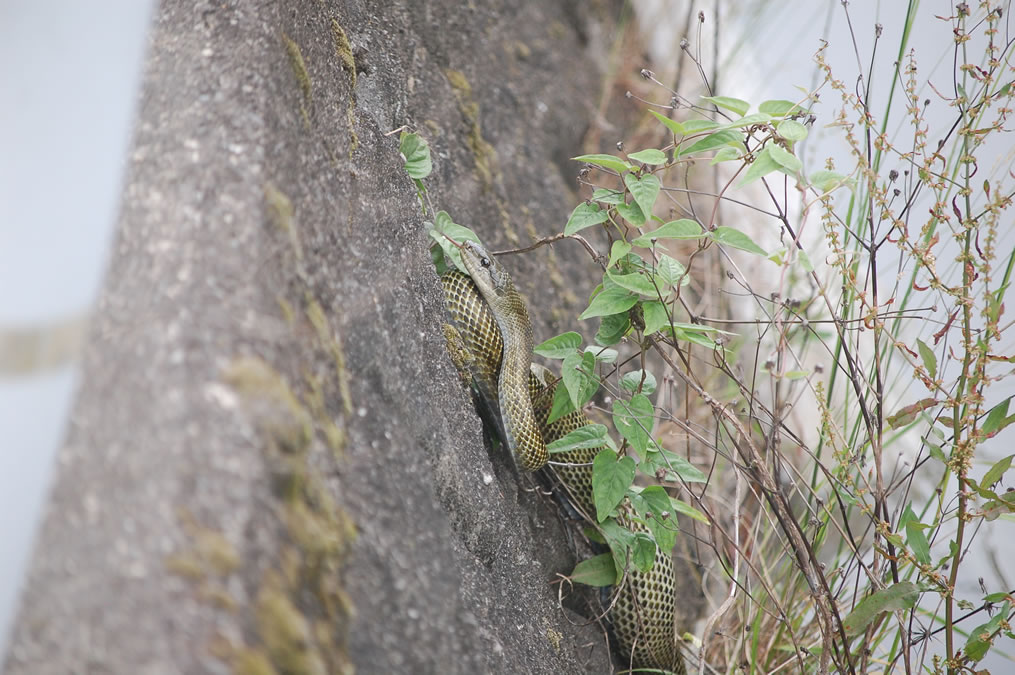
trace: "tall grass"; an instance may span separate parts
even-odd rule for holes
[[[564,231],[574,237],[602,212],[609,251],[619,242],[650,249],[633,258],[605,264],[604,290],[615,272],[656,275],[666,254],[684,264],[692,284],[656,288],[669,325],[653,336],[634,324],[625,343],[641,364],[658,363],[676,396],[656,398],[656,438],[709,470],[705,488],[685,482],[679,490],[710,522],[694,534],[714,604],[703,631],[687,645],[703,671],[973,672],[993,647],[1001,663],[1011,658],[995,644],[1012,636],[1013,588],[974,578],[967,558],[975,537],[1010,530],[1015,501],[1009,469],[1014,459],[998,443],[1015,416],[1009,413],[1013,348],[1005,305],[1015,260],[1012,157],[1013,37],[1008,31],[1007,3],[960,4],[939,19],[951,28],[951,41],[932,54],[916,54],[909,41],[919,3],[912,1],[899,35],[876,33],[873,53],[856,52],[855,72],[836,73],[820,50],[815,57],[823,82],[793,108],[718,96],[692,101],[643,72],[661,95],[643,94],[644,107],[662,115],[664,161],[642,153],[615,153],[628,169],[593,155],[582,177],[597,192]],[[808,167],[799,161],[803,136],[816,125],[829,128],[849,145],[848,160]],[[698,225],[647,243],[659,224],[631,217],[630,203],[645,207],[645,176],[660,178],[660,197],[649,209]],[[724,293],[737,298],[726,317],[696,312],[701,276],[727,275]],[[944,90],[921,75],[920,62],[952,62],[950,87]],[[895,56],[886,90],[873,91],[878,49]],[[707,164],[718,164],[718,190],[704,189]],[[761,262],[753,240],[777,230]],[[945,125],[928,117],[929,106],[948,109]],[[722,125],[706,129],[688,120],[713,119]],[[623,203],[611,203],[604,189],[623,194]],[[845,2],[841,15],[857,44]],[[693,47],[684,53],[704,73]],[[604,381],[619,369],[599,367]],[[676,426],[676,443],[661,435]],[[740,231],[748,240],[733,238],[723,229]]]

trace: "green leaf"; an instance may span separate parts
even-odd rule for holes
[[[462,260],[459,249],[448,238],[459,244],[465,241],[470,241],[481,244],[480,238],[470,229],[454,223],[445,211],[439,211],[435,217],[435,222],[428,232],[429,236],[437,242],[447,259],[450,259],[457,268],[464,273],[469,274]]]
[[[606,346],[610,346],[618,343],[628,332],[631,328],[630,318],[627,312],[626,312],[604,317],[601,321],[600,326],[595,336],[595,341],[599,344]]]
[[[905,527],[905,542],[919,561],[925,564],[931,564],[931,546],[927,539],[927,535],[924,534],[924,529],[920,527],[918,523],[907,523]]]
[[[609,449],[604,449],[596,455],[593,461],[593,474],[592,478],[593,496],[598,522],[602,523],[618,505],[631,485],[635,476],[636,468],[634,460],[629,457],[618,458],[618,454]]]
[[[637,370],[625,374],[621,377],[620,384],[622,388],[633,393],[639,393],[638,387],[641,386],[641,393],[649,395],[655,392],[657,385],[656,379],[650,372],[642,370]]]
[[[598,346],[587,346],[584,351],[587,353],[591,353],[597,363],[611,364],[615,362],[618,356],[618,352],[616,350]]]
[[[646,467],[645,473],[656,474],[661,471],[664,476],[663,480],[675,483],[678,477],[688,483],[705,483],[708,479],[699,469],[683,458],[667,450],[661,448],[653,442],[653,449],[647,455],[645,462]]]
[[[740,148],[727,145],[719,149],[710,161],[710,165],[715,165],[721,162],[734,160],[738,160],[742,158],[743,152]]]
[[[594,587],[604,587],[614,585],[617,579],[616,569],[612,554],[604,553],[582,561],[577,564],[570,576],[571,581]]]
[[[561,374],[564,385],[576,410],[581,409],[592,397],[599,388],[599,382],[595,375],[595,358],[590,352],[580,353],[575,352],[566,356],[563,361],[561,369]]]
[[[765,251],[754,243],[749,236],[738,230],[725,226],[719,226],[711,233],[713,238],[719,243],[734,248],[742,250],[765,257],[768,255]]]
[[[687,285],[690,281],[690,277],[686,272],[686,268],[679,262],[667,255],[662,254],[657,265],[656,271],[659,278],[665,283],[674,287],[678,285],[682,286]]]
[[[782,147],[776,144],[772,144],[768,146],[770,155],[778,164],[791,173],[795,174],[802,169],[802,163],[794,154]]]
[[[632,554],[632,561],[637,569],[646,574],[654,566],[656,554],[656,543],[654,539],[644,532],[635,532],[631,548]]]
[[[663,333],[672,334],[674,339],[700,345],[708,349],[714,349],[717,347],[716,342],[707,334],[716,331],[712,327],[675,322],[673,324],[663,327]]]
[[[766,145],[756,156],[741,180],[738,185],[742,187],[755,181],[775,171],[781,170],[781,166],[771,155],[771,149],[772,145]]]
[[[399,149],[405,163],[405,170],[410,177],[420,180],[429,176],[432,171],[432,164],[429,147],[426,140],[414,133],[403,132],[400,136]]]
[[[670,499],[672,508],[676,512],[687,516],[706,524],[710,522],[707,516],[689,504],[672,496]]]
[[[579,320],[600,316],[606,316],[624,312],[634,306],[638,300],[638,296],[621,287],[617,286],[603,290],[592,299],[588,308],[579,315]]]
[[[813,272],[814,268],[809,256],[803,249],[797,249],[797,258],[800,264],[804,271],[809,273]]]
[[[589,155],[583,155],[572,158],[573,160],[590,164],[610,169],[620,173],[633,170],[633,168],[629,163],[622,159],[612,155],[602,154],[591,154]]]
[[[609,518],[600,524],[600,528],[602,535],[610,549],[614,562],[618,581],[628,567],[628,556],[634,544],[635,534],[625,527],[621,525],[613,518]]]
[[[758,112],[743,117],[730,123],[723,125],[723,128],[738,128],[761,124],[766,124],[772,120],[772,116],[770,114],[763,112]]]
[[[606,444],[607,429],[605,425],[599,424],[588,424],[572,431],[561,438],[547,445],[547,449],[551,454],[569,452],[574,450],[599,447]]]
[[[658,291],[650,278],[641,272],[636,272],[628,274],[617,274],[612,272],[608,272],[608,277],[620,287],[639,294],[651,297],[658,297]]]
[[[623,203],[624,199],[624,190],[616,190],[600,188],[594,191],[591,199],[598,202],[610,205],[615,205]]]
[[[534,353],[547,358],[554,359],[562,359],[575,352],[581,346],[582,340],[581,335],[576,332],[567,332],[549,339],[538,345],[534,349]]]
[[[930,564],[929,543],[921,527],[914,523],[910,523],[906,525],[907,540],[907,544],[918,561],[923,564]]]
[[[929,527],[921,523],[916,515],[908,504],[900,520],[900,528],[906,529],[906,541],[907,545],[919,562],[923,564],[929,564],[930,560],[929,543],[923,530]]]
[[[907,426],[915,421],[921,412],[937,405],[938,401],[933,398],[925,398],[913,404],[905,406],[893,414],[886,417],[885,421],[889,426],[889,428],[896,429]]]
[[[661,184],[659,178],[652,174],[648,174],[639,178],[631,174],[624,175],[624,182],[642,213],[647,217],[651,214],[656,200],[661,188]]]
[[[551,424],[559,419],[576,411],[577,409],[572,401],[566,386],[559,385],[555,387],[553,401],[551,406],[551,410],[546,424]]]
[[[989,437],[995,434],[1002,429],[1010,424],[1013,418],[1008,416],[1008,408],[1012,397],[1010,397],[995,406],[989,411],[981,429],[981,431]]]
[[[846,179],[843,175],[836,172],[825,170],[819,170],[809,176],[810,183],[821,193],[826,193],[832,191],[845,183]]]
[[[759,105],[759,111],[774,116],[785,116],[791,114],[795,114],[805,112],[798,105],[790,101],[784,100],[770,100],[764,102]]]
[[[708,151],[725,146],[730,143],[739,143],[743,141],[743,133],[732,129],[722,129],[714,132],[696,142],[686,149],[681,148],[680,153],[681,157]]]
[[[685,128],[681,123],[671,119],[655,111],[648,111],[655,117],[675,135],[681,137],[686,134]]]
[[[709,97],[703,96],[702,99],[710,102],[721,108],[729,110],[742,117],[746,114],[750,107],[749,102],[737,98],[722,96],[711,96]]]
[[[650,248],[654,245],[652,239],[698,239],[706,234],[695,220],[687,219],[680,219],[673,221],[667,222],[655,230],[643,234],[630,242],[635,246]]]
[[[1009,491],[998,496],[984,505],[983,514],[983,518],[988,521],[993,521],[1000,517],[1004,518],[1009,514],[1015,511],[1015,491]]]
[[[641,210],[635,201],[629,204],[625,203],[619,204],[615,207],[618,214],[632,225],[638,227],[643,226],[647,219],[645,213]]]
[[[632,245],[625,241],[618,240],[613,243],[611,250],[607,269],[612,268],[617,262],[625,257],[632,250]]]
[[[1010,455],[996,462],[986,473],[980,481],[980,485],[990,490],[996,483],[1002,479],[1011,466],[1012,463],[1015,459],[1015,455]]]
[[[429,251],[438,277],[441,277],[448,272],[451,268],[447,261],[442,247],[435,243],[430,246]],[[426,222],[425,225],[429,227],[428,232],[434,227],[432,223]]]
[[[705,119],[694,119],[684,121],[682,124],[686,134],[689,135],[718,128],[720,125],[716,121]]]
[[[652,165],[662,165],[666,163],[667,159],[666,154],[659,150],[654,148],[651,148],[628,154],[628,159],[636,161],[643,164]]]
[[[843,621],[843,627],[847,635],[851,637],[859,635],[880,613],[913,608],[919,596],[919,587],[913,582],[904,581],[894,584],[863,599]]]
[[[1015,490],[998,495],[998,499],[993,499],[984,504],[984,521],[995,521],[1001,518],[1007,519],[1009,514],[1015,512]]]
[[[644,519],[661,551],[665,553],[670,553],[675,543],[678,529],[677,522],[672,513],[672,507],[669,495],[663,487],[658,485],[653,485],[643,489],[631,499],[637,513]]]
[[[885,538],[893,545],[900,548],[905,544],[901,535],[895,532],[890,532],[885,534]]]
[[[1011,610],[1011,601],[1005,601],[1003,605],[989,621],[973,629],[970,633],[963,651],[972,663],[976,663],[983,659],[993,642],[995,635],[1002,627],[1001,622],[1007,620]]]
[[[805,139],[808,134],[808,130],[806,126],[795,120],[788,119],[781,122],[777,127],[777,132],[779,136],[791,142],[797,142]]]
[[[628,441],[639,456],[644,456],[647,450],[650,437],[654,422],[654,408],[645,394],[635,394],[630,401],[615,399],[613,403],[613,422],[619,433]]]
[[[568,236],[576,233],[586,228],[605,222],[608,218],[607,212],[600,209],[599,205],[591,203],[584,202],[576,207],[571,214],[564,228],[564,234]]]
[[[658,301],[648,301],[642,303],[643,314],[643,318],[645,326],[644,331],[644,335],[652,335],[664,327],[669,325],[670,319],[666,306],[662,303]]]

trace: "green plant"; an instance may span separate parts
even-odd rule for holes
[[[606,445],[594,462],[597,519],[613,554],[580,563],[572,578],[593,585],[611,584],[626,561],[650,566],[656,545],[670,550],[677,539],[673,519],[658,520],[661,511],[684,513],[711,526],[701,540],[727,575],[726,596],[709,618],[698,655],[712,668],[728,671],[746,660],[751,671],[869,672],[876,670],[970,672],[1011,628],[1015,591],[1001,586],[969,598],[963,565],[973,537],[991,520],[1015,520],[1015,491],[1003,489],[1015,455],[999,456],[995,440],[1015,419],[1002,388],[1014,361],[1004,311],[1015,258],[1010,237],[1015,176],[1007,166],[988,170],[986,153],[1012,129],[1013,42],[1000,42],[1001,5],[987,0],[974,10],[961,3],[949,18],[954,37],[954,90],[948,95],[927,88],[907,43],[918,3],[911,1],[883,110],[872,111],[869,75],[861,67],[858,87],[838,80],[820,50],[815,59],[839,108],[830,120],[815,92],[796,100],[751,101],[709,94],[693,105],[667,90],[668,103],[650,106],[665,140],[634,152],[580,155],[580,178],[590,191],[557,235],[538,242],[577,241],[603,273],[578,321],[598,321],[592,345],[570,330],[537,346],[537,355],[562,362],[554,416],[610,398],[599,422],[574,432],[550,450]],[[704,316],[695,310],[695,279],[722,271],[762,317]],[[807,167],[797,151],[818,118],[837,129],[850,148],[849,165]],[[929,140],[928,95],[950,107],[950,127]],[[644,521],[650,536],[609,536],[617,514]],[[434,215],[435,231],[458,237],[470,235],[442,212]],[[718,172],[720,188],[710,194],[692,183],[708,166]],[[767,271],[770,291],[756,290],[762,273],[741,273],[744,261]],[[665,388],[682,394],[684,410],[666,404]],[[724,621],[747,629],[716,636],[712,628]],[[420,142],[410,135],[402,138],[408,163]],[[682,430],[677,445],[664,438],[663,426]],[[944,643],[937,654],[928,649],[931,636]]]

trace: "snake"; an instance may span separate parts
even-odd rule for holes
[[[533,333],[527,307],[506,270],[478,243],[467,241],[458,246],[468,275],[452,267],[441,276],[447,312],[454,326],[445,330],[453,357],[460,370],[465,368],[519,466],[528,472],[548,464],[547,445],[591,421],[579,409],[548,423],[554,391],[559,382],[547,368],[532,363]],[[657,547],[655,563],[646,573],[629,564],[619,584],[609,615],[622,662],[637,668],[656,668],[680,675],[686,672],[676,639],[676,576],[672,556]],[[594,526],[592,462],[602,447],[576,449],[557,454],[550,468],[563,486],[577,510]],[[634,532],[648,532],[646,525],[622,515],[617,521]]]

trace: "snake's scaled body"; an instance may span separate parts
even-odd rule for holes
[[[531,368],[531,327],[526,328],[527,342],[515,343],[517,336],[504,330],[514,325],[512,317],[498,317],[498,308],[486,300],[482,279],[478,282],[456,270],[451,270],[441,277],[448,312],[455,326],[461,349],[467,352],[464,360],[481,395],[493,410],[494,416],[502,421],[502,434],[519,427],[506,419],[522,406],[528,408],[545,454],[545,445],[588,423],[588,418],[579,410],[552,422],[547,424],[555,385],[546,369]],[[647,572],[640,572],[632,564],[623,576],[610,617],[625,665],[629,660],[635,667],[664,669],[683,675],[684,666],[676,645],[675,616],[675,574],[671,555],[657,549],[655,565]],[[567,490],[577,509],[591,519],[595,512],[592,491],[592,461],[601,448],[588,448],[555,455],[553,470]],[[505,401],[504,389],[497,389],[505,380],[503,371],[508,368],[523,368],[517,377],[526,381],[525,401]],[[624,522],[633,531],[648,531],[638,522]],[[509,354],[515,349],[524,353],[523,357]],[[519,296],[517,301],[524,311],[524,303]],[[528,324],[527,311],[523,321]]]
[[[548,454],[528,396],[528,373],[533,351],[532,329],[526,305],[507,273],[480,245],[467,240],[461,247],[461,256],[476,290],[484,302],[469,301],[472,312],[484,306],[489,308],[496,330],[487,325],[480,340],[490,341],[493,333],[499,333],[508,348],[501,350],[502,354],[483,367],[485,371],[497,364],[496,390],[497,396],[490,399],[491,403],[497,401],[503,433],[510,450],[524,470],[533,471],[546,466]],[[483,352],[472,352],[472,357],[477,361],[488,356]]]

